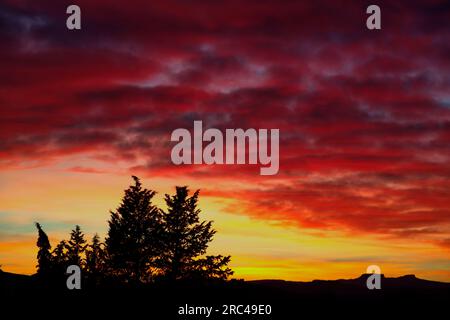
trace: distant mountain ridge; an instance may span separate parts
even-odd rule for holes
[[[274,284],[297,285],[332,285],[336,284],[349,285],[359,285],[362,283],[366,284],[367,278],[372,274],[363,274],[357,278],[351,279],[345,279],[327,280],[317,279],[310,281],[295,281],[274,279],[252,280],[246,282],[268,285],[272,283]],[[387,277],[383,274],[381,274],[381,281],[389,286],[395,285],[409,287],[424,287],[422,286],[431,287],[450,287],[450,282],[443,282],[418,278],[414,274],[410,274],[397,277]]]

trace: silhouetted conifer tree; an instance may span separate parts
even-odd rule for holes
[[[55,248],[52,252],[52,257],[53,263],[56,269],[59,271],[65,270],[68,264],[67,245],[66,241],[62,240]]]
[[[152,205],[152,199],[156,192],[142,187],[139,178],[133,176],[134,184],[125,190],[125,194],[120,205],[115,212],[111,211],[111,217],[109,221],[109,229],[106,241],[106,249],[108,257],[108,266],[112,275],[122,278],[126,281],[139,282],[148,282],[152,274],[151,270],[152,262],[159,251],[160,247],[159,241],[160,217],[160,213],[159,209]]]
[[[86,250],[86,262],[85,266],[88,277],[90,283],[94,285],[98,285],[102,278],[104,274],[105,264],[105,253],[103,248],[103,244],[100,241],[99,235],[95,234],[93,238],[91,243]]]
[[[60,242],[50,254],[50,243],[40,224],[36,223],[39,234],[37,242],[38,250],[38,274],[47,276],[56,284],[63,284],[67,265],[77,265],[83,269],[84,275],[90,285],[96,286],[104,280],[106,275],[134,284],[148,282],[157,274],[172,280],[185,279],[216,279],[225,280],[233,273],[227,265],[230,261],[230,256],[205,256],[208,246],[216,231],[212,227],[212,221],[200,221],[198,203],[199,190],[191,196],[187,187],[177,187],[175,196],[165,195],[167,211],[160,210],[151,203],[156,192],[142,187],[139,178],[133,176],[134,184],[125,190],[125,195],[116,211],[111,211],[108,234],[104,245],[97,234],[92,238],[92,243],[88,245],[78,224],[70,233],[70,240]]]
[[[192,273],[192,278],[209,279],[227,280],[234,272],[227,266],[231,259],[231,256],[224,256],[220,255],[214,256],[210,255],[203,258],[195,260]]]
[[[163,272],[169,279],[174,280],[188,278],[211,278],[226,279],[233,272],[226,266],[230,260],[230,257],[216,256],[209,256],[205,258],[200,257],[205,254],[209,243],[212,239],[216,231],[212,229],[212,221],[199,221],[200,210],[197,206],[198,202],[199,189],[190,198],[188,195],[189,191],[187,187],[176,187],[176,194],[172,196],[166,194],[165,199],[168,209],[163,214],[164,238],[163,244],[164,249],[157,263]]]
[[[68,241],[66,246],[67,250],[67,259],[68,265],[76,265],[82,268],[84,267],[83,262],[83,254],[87,246],[86,244],[86,240],[84,239],[84,235],[79,225],[76,225],[75,229],[72,230],[70,236],[70,240]]]
[[[65,240],[61,240],[52,252],[53,260],[56,262],[66,262],[67,258],[67,248],[66,250],[67,245]]]
[[[51,274],[53,284],[56,284],[58,287],[63,288],[65,287],[65,283],[67,266],[69,265],[67,251],[67,244],[64,239],[57,244],[52,252],[52,276]]]
[[[35,225],[38,230],[38,234],[37,245],[38,249],[37,258],[38,262],[37,269],[37,274],[43,277],[49,276],[52,268],[52,259],[50,251],[51,247],[47,234],[45,233],[40,224],[36,222]]]

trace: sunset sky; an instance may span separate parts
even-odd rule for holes
[[[217,231],[209,253],[231,254],[234,278],[299,280],[353,278],[365,272],[368,265],[377,264],[386,276],[409,275],[450,282],[450,6],[448,1],[376,1],[382,12],[382,30],[370,31],[366,27],[368,1],[272,1],[250,0],[183,1],[1,0],[0,9],[0,264],[5,272],[35,273],[37,247],[34,222],[39,220],[54,246],[78,223],[90,239],[96,231],[104,238],[110,211],[118,207],[124,189],[132,183],[131,175],[140,176],[145,187],[157,190],[156,203],[162,206],[164,193],[173,193],[175,185],[188,185],[191,190],[201,189],[200,198],[203,219],[212,220]],[[280,128],[280,170],[276,176],[260,176],[259,165],[173,165],[170,158],[172,130],[193,127],[193,120],[202,120],[205,128]],[[70,31],[66,29],[66,6],[75,3],[82,8],[82,30]]]

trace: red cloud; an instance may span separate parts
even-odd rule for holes
[[[325,228],[405,236],[427,233],[448,234],[450,198],[450,125],[449,74],[450,32],[447,28],[450,10],[445,2],[410,1],[404,4],[383,3],[383,30],[377,33],[368,32],[364,26],[365,4],[356,1],[343,6],[332,1],[321,2],[237,1],[190,2],[178,1],[136,1],[132,3],[79,1],[83,14],[82,31],[72,32],[65,29],[65,9],[69,1],[4,1],[0,6],[0,62],[0,166],[4,169],[14,166],[38,165],[61,161],[68,155],[86,153],[98,161],[128,160],[132,171],[151,175],[195,177],[209,182],[208,195],[222,195],[239,200],[239,206],[229,210],[263,219],[271,219],[310,228]],[[264,182],[253,166],[173,166],[170,161],[170,132],[178,127],[191,128],[194,120],[203,120],[205,126],[224,128],[280,128],[280,174],[271,180],[277,187],[260,189]],[[233,182],[254,182],[255,189],[221,193],[213,188],[215,179]],[[69,170],[98,172],[102,170],[77,166]]]

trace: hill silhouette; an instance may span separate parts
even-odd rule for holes
[[[259,280],[251,281],[235,280],[213,283],[201,283],[192,281],[147,285],[139,288],[113,287],[98,289],[73,290],[61,289],[55,290],[38,281],[36,275],[29,276],[4,272],[0,272],[0,284],[1,300],[25,303],[30,306],[38,306],[44,303],[50,303],[55,310],[71,304],[91,309],[92,314],[107,315],[122,315],[127,317],[138,316],[144,313],[159,316],[155,319],[203,319],[204,317],[184,317],[177,314],[178,307],[189,305],[210,305],[219,310],[226,304],[245,304],[271,305],[272,316],[246,317],[250,319],[291,319],[293,315],[313,315],[329,316],[344,315],[348,317],[361,315],[369,311],[371,315],[413,315],[419,312],[429,314],[436,313],[441,308],[445,308],[450,300],[450,283],[425,280],[409,275],[393,278],[382,276],[382,288],[378,290],[369,290],[366,286],[366,280],[369,275],[365,274],[353,279],[325,280],[314,280],[310,282],[275,280]],[[223,315],[217,312],[212,319],[244,319],[236,315]],[[6,307],[15,304],[5,303]]]

